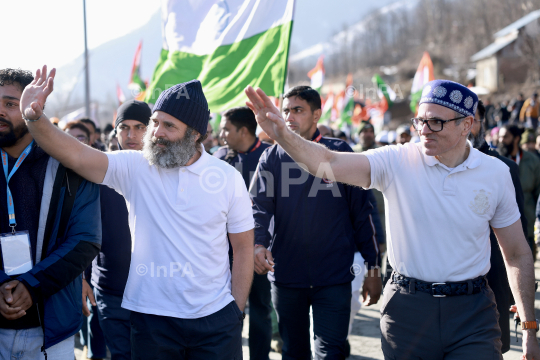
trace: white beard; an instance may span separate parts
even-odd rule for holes
[[[188,128],[183,138],[173,142],[162,138],[158,139],[152,135],[153,131],[153,125],[148,127],[148,128],[143,139],[143,155],[148,161],[150,165],[155,165],[161,168],[171,169],[186,165],[189,160],[197,153],[196,139],[197,134],[192,128]],[[165,147],[161,148],[157,146],[159,144],[165,145]]]

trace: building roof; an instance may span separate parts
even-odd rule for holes
[[[494,37],[497,38],[507,35],[515,31],[520,29],[536,19],[540,18],[540,10],[537,10],[530,13],[518,20],[504,28],[494,34]]]
[[[511,24],[500,30],[494,34],[495,41],[491,44],[485,48],[475,54],[471,58],[471,62],[476,62],[485,58],[492,56],[502,49],[510,44],[517,39],[519,30],[530,23],[540,18],[540,10],[537,10],[530,13]]]
[[[472,56],[471,59],[472,62],[476,62],[483,59],[491,56],[495,54],[499,51],[517,39],[517,33],[512,36],[507,37],[507,38],[496,41],[480,51]]]

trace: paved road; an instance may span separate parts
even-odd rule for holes
[[[380,347],[380,337],[379,324],[380,316],[379,312],[380,304],[368,307],[363,307],[356,317],[354,322],[352,334],[350,338],[351,348],[351,356],[347,359],[356,360],[375,360],[384,359]],[[512,332],[511,330],[512,341],[511,350],[503,355],[504,360],[519,360],[521,356],[521,331],[518,329],[519,339],[519,343],[515,343],[515,337],[513,321],[510,318]],[[248,318],[246,318],[243,333],[243,339],[244,359],[249,360],[249,354],[247,345],[248,323]],[[537,292],[535,302],[536,318],[540,318],[540,292]],[[81,360],[82,351],[77,338],[76,343],[75,356],[77,360]],[[270,360],[276,360],[281,359],[281,354],[270,352]],[[540,281],[540,265],[537,261],[535,271],[537,281]]]

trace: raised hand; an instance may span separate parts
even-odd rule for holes
[[[254,113],[258,123],[268,136],[274,140],[279,140],[285,133],[289,131],[279,110],[273,103],[269,97],[260,88],[256,90],[249,86],[244,90],[250,101],[246,102],[246,104]]]
[[[48,77],[47,76],[47,67],[45,64],[41,71],[38,69],[34,80],[24,89],[20,103],[20,110],[24,117],[30,120],[36,120],[42,115],[45,102],[48,96],[52,93],[56,69],[52,69]]]

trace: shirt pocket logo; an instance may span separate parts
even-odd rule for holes
[[[470,202],[469,207],[475,214],[480,215],[484,215],[489,211],[490,207],[489,201],[489,197],[492,193],[489,193],[484,190],[474,190],[475,193],[477,193],[473,201]]]

